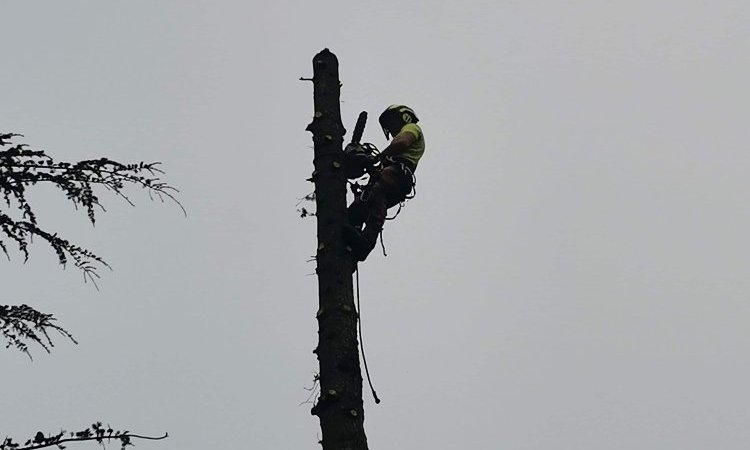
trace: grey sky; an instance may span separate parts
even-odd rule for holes
[[[63,160],[105,156],[121,160],[160,160],[190,214],[185,220],[177,207],[156,204],[134,191],[135,210],[110,197],[94,229],[57,194],[42,189],[35,197],[42,223],[104,256],[116,271],[103,272],[98,293],[72,269],[60,270],[51,251],[38,243],[27,265],[18,255],[3,265],[5,303],[27,303],[55,313],[80,341],[79,347],[61,342],[50,356],[36,350],[34,363],[8,349],[4,354],[2,433],[19,436],[102,420],[147,434],[171,433],[168,442],[137,444],[142,449],[242,448],[263,449],[316,448],[318,423],[303,403],[315,369],[317,289],[310,257],[315,253],[315,221],[296,217],[296,200],[311,191],[311,135],[303,130],[312,116],[312,86],[297,79],[311,74],[311,57],[326,46],[340,57],[344,121],[349,130],[361,109],[372,113],[364,140],[384,146],[374,119],[387,104],[404,102],[418,111],[428,142],[418,175],[417,196],[385,230],[388,258],[375,251],[361,269],[363,313],[368,359],[382,405],[366,397],[365,424],[371,448],[654,449],[744,449],[750,445],[748,294],[750,290],[748,153],[750,8],[742,1],[587,1],[301,2],[181,1],[3,2],[0,130],[26,134],[25,141]]]

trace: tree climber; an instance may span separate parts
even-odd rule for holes
[[[425,141],[421,128],[417,125],[418,119],[412,108],[402,105],[390,105],[378,118],[386,138],[393,137],[392,141],[379,155],[380,165],[378,169],[371,173],[369,181],[361,195],[357,196],[348,208],[349,226],[344,228],[344,235],[355,259],[363,262],[376,245],[378,237],[382,231],[387,213],[387,209],[403,202],[410,193],[414,185],[414,173],[425,148]]]

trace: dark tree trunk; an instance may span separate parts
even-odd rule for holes
[[[319,309],[317,313],[319,328],[319,342],[316,351],[320,365],[319,380],[321,394],[311,413],[319,417],[322,431],[322,445],[324,450],[367,450],[367,443],[363,424],[362,377],[359,363],[357,333],[357,315],[354,305],[352,282],[353,261],[343,240],[342,229],[347,222],[346,203],[346,179],[344,170],[342,145],[345,132],[340,115],[340,86],[337,57],[326,48],[313,58],[314,118],[307,130],[312,132],[314,145],[314,167],[313,180],[315,184],[318,245],[316,258],[319,289]]]

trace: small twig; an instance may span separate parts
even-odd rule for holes
[[[319,375],[315,374],[313,381],[314,381],[313,386],[309,388],[305,387],[302,388],[310,393],[307,399],[299,404],[298,406],[301,406],[305,404],[314,404],[314,397],[318,395],[320,387],[319,380]]]

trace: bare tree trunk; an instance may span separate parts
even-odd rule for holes
[[[319,289],[319,309],[317,315],[319,327],[319,342],[316,351],[320,365],[319,378],[321,395],[311,412],[319,418],[322,431],[322,445],[324,450],[368,450],[363,424],[362,377],[359,362],[357,334],[357,316],[354,304],[351,274],[354,264],[343,240],[342,228],[347,223],[346,202],[346,179],[343,163],[342,147],[345,130],[342,124],[340,110],[340,83],[338,73],[338,59],[327,48],[313,58],[314,119],[306,129],[313,133],[314,151],[314,167],[313,180],[315,184],[318,245],[316,258]]]

